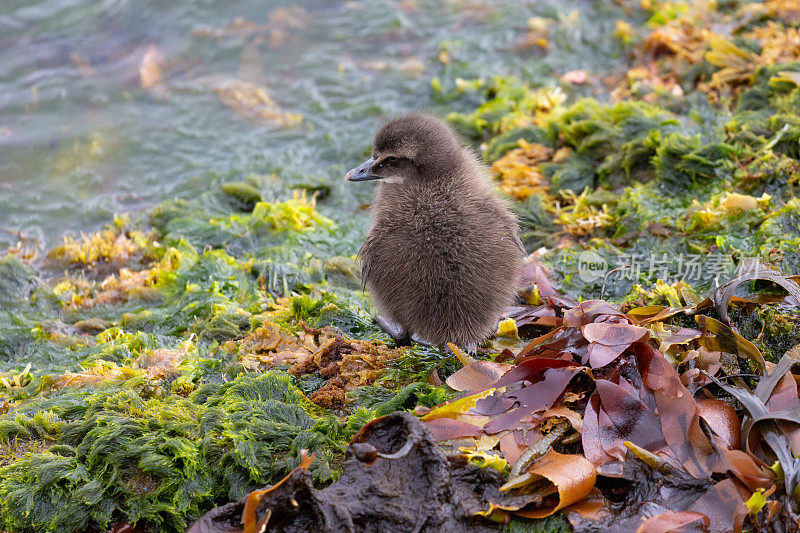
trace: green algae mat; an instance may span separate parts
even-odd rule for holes
[[[228,529],[209,521],[207,531],[257,531],[302,489],[354,497],[344,489],[366,479],[348,444],[379,466],[394,460],[369,433],[392,422],[428,451],[418,456],[448,472],[453,494],[477,478],[488,488],[465,508],[475,530],[541,531],[781,530],[798,527],[800,398],[794,366],[800,354],[800,3],[789,1],[698,3],[667,1],[632,6],[646,23],[618,22],[611,38],[624,53],[625,68],[603,76],[581,69],[538,80],[494,76],[432,81],[430,91],[460,134],[481,153],[518,215],[530,261],[518,303],[474,358],[454,346],[445,352],[424,346],[399,347],[373,323],[370,297],[361,291],[356,250],[365,225],[334,217],[323,209],[332,190],[299,177],[237,176],[193,198],[169,200],[143,214],[120,215],[99,232],[68,239],[42,257],[21,245],[0,257],[0,531],[183,531],[218,505],[240,501],[241,520]],[[515,44],[520,53],[548,54],[554,18],[530,19]],[[261,113],[271,104],[242,86],[219,96],[238,112]],[[323,499],[274,527],[295,532],[336,502]],[[420,430],[395,411],[412,411],[428,431]],[[375,508],[372,517],[377,530],[387,509]],[[442,530],[444,522],[431,521],[428,530]],[[452,61],[443,45],[440,62]],[[580,96],[588,86],[596,98]]]

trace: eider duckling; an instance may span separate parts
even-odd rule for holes
[[[450,342],[474,352],[478,343],[492,334],[505,308],[513,303],[518,288],[525,251],[520,241],[517,220],[502,200],[495,195],[491,181],[474,154],[460,143],[451,127],[439,118],[416,112],[395,118],[384,125],[376,135],[371,158],[346,174],[347,181],[379,180],[372,206],[371,226],[359,253],[362,263],[362,283],[371,293],[382,316],[375,317],[384,330],[398,340],[409,337],[438,347]]]

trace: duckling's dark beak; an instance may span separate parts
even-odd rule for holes
[[[370,158],[357,167],[351,170],[345,175],[345,180],[354,182],[381,179],[381,176],[378,176],[371,173],[371,168],[375,161],[371,156]]]

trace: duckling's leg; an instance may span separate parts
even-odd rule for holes
[[[406,330],[402,325],[386,317],[380,315],[376,315],[375,320],[382,329],[397,342],[407,342],[409,338]]]
[[[418,335],[417,333],[411,333],[410,338],[413,341],[420,344],[433,347],[437,347],[436,345]],[[477,342],[473,342],[468,344],[464,347],[466,352],[471,355],[477,355]],[[445,345],[439,345],[438,348],[444,352],[446,349]]]

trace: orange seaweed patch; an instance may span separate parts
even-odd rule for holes
[[[759,64],[768,64],[791,63],[800,60],[800,29],[786,27],[773,21],[768,21],[765,26],[756,27],[751,31],[743,34],[743,38],[757,40],[763,44],[761,55],[759,59]]]
[[[72,299],[69,303],[76,307],[84,309],[91,308],[97,305],[114,305],[124,303],[134,298],[148,299],[156,293],[154,287],[158,279],[160,270],[154,268],[137,271],[133,271],[127,268],[120,268],[118,275],[108,276],[100,285],[99,290],[95,295],[89,296],[96,287],[90,286],[86,296]]]
[[[268,23],[264,24],[257,24],[240,17],[224,23],[221,27],[214,28],[210,27],[202,27],[193,31],[193,35],[212,38],[220,41],[228,39],[234,40],[251,47],[255,47],[267,40],[271,49],[276,49],[288,41],[299,29],[303,29],[307,27],[308,14],[304,9],[298,6],[276,8],[270,12]]]
[[[716,434],[728,449],[738,449],[741,441],[741,425],[737,414],[731,405],[723,401],[715,399],[699,399],[697,403],[700,416]]]
[[[152,381],[160,382],[178,375],[180,366],[189,354],[185,349],[176,349],[158,348],[160,349],[147,350],[134,361],[133,368],[145,369],[147,377]]]
[[[342,407],[346,400],[346,392],[358,386],[372,384],[382,373],[387,363],[403,354],[403,349],[390,349],[380,342],[358,340],[347,337],[328,327],[321,329],[306,328],[297,335],[272,322],[267,322],[242,340],[226,342],[226,350],[240,354],[242,366],[251,370],[268,370],[278,367],[287,367],[290,374],[297,376],[318,372],[328,382],[309,397],[316,404],[326,408]]]
[[[582,426],[583,420],[580,414],[565,406],[562,405],[553,407],[546,411],[541,416],[542,419],[555,418],[563,418],[567,420],[573,428],[579,433],[582,431]]]
[[[591,343],[595,342],[607,346],[614,346],[624,344],[630,344],[640,340],[648,334],[649,329],[625,324],[601,323],[591,323],[583,326],[581,330],[586,340]]]
[[[272,322],[268,322],[253,331],[246,337],[239,341],[230,341],[225,344],[225,348],[229,350],[236,349],[242,356],[241,362],[244,367],[251,370],[260,369],[269,369],[283,364],[293,365],[310,354],[314,353],[319,347],[315,344],[306,344],[290,332]]]
[[[697,512],[691,511],[684,511],[678,512],[672,511],[668,511],[646,519],[636,531],[636,533],[662,533],[690,531],[707,530],[710,524],[710,520],[707,516]]]
[[[265,88],[256,85],[251,82],[235,79],[231,79],[217,86],[215,90],[221,102],[226,106],[232,109],[241,117],[248,120],[263,122],[284,128],[290,128],[298,126],[303,120],[303,115],[287,112],[281,109],[277,103],[268,93]]]
[[[130,368],[120,367],[115,364],[98,361],[91,367],[78,372],[66,372],[55,381],[57,388],[68,387],[78,388],[91,386],[110,381],[120,381],[132,375]]]
[[[732,474],[752,491],[768,487],[774,483],[774,473],[766,467],[759,467],[751,456],[740,450],[725,450],[726,459],[729,463],[729,469]]]
[[[530,475],[529,484],[545,479],[556,490],[556,494],[552,494],[544,500],[544,505],[538,509],[517,511],[518,515],[529,518],[542,518],[551,515],[557,511],[581,500],[587,496],[594,487],[596,479],[596,471],[591,462],[579,455],[571,455],[561,454],[551,449],[548,453],[532,464],[524,475]],[[549,493],[551,489],[545,487],[544,491]]]
[[[636,96],[650,102],[655,101],[659,95],[668,94],[681,97],[687,85],[693,84],[697,90],[707,93],[712,101],[719,102],[720,95],[730,92],[736,95],[751,81],[754,73],[760,66],[794,62],[800,59],[800,30],[794,28],[800,12],[797,0],[774,0],[763,3],[750,3],[729,14],[722,14],[719,10],[705,2],[689,2],[686,12],[653,28],[642,40],[638,48],[634,65],[628,72],[625,80],[611,94],[616,99]],[[694,69],[705,61],[719,69],[710,76],[696,76]],[[757,45],[758,53],[732,43],[736,37]],[[653,2],[649,9],[658,14],[657,2]]]
[[[610,516],[610,511],[608,508],[608,503],[606,499],[598,488],[593,487],[587,496],[564,509],[565,514],[567,518],[573,526],[573,528],[577,528],[583,521],[577,518],[576,515],[582,519],[594,521],[598,522]]]
[[[507,194],[518,200],[523,200],[532,195],[539,195],[546,197],[549,186],[548,179],[539,171],[538,164],[550,160],[554,153],[553,149],[540,144],[527,142],[523,139],[518,139],[519,147],[510,151],[492,165],[492,170],[500,177],[502,190]]]
[[[446,379],[446,384],[457,391],[478,390],[484,390],[488,388],[513,367],[515,365],[501,363],[497,363],[490,361],[475,361],[465,366]]]
[[[608,205],[604,203],[599,208],[588,201],[588,187],[579,195],[569,189],[560,191],[563,200],[555,203],[555,223],[561,225],[566,233],[580,237],[592,234],[597,230],[605,228],[612,224],[613,218],[608,209]]]
[[[139,68],[140,84],[142,88],[148,88],[161,83],[163,77],[162,66],[164,59],[160,51],[157,46],[150,44],[147,48],[141,60]]]

